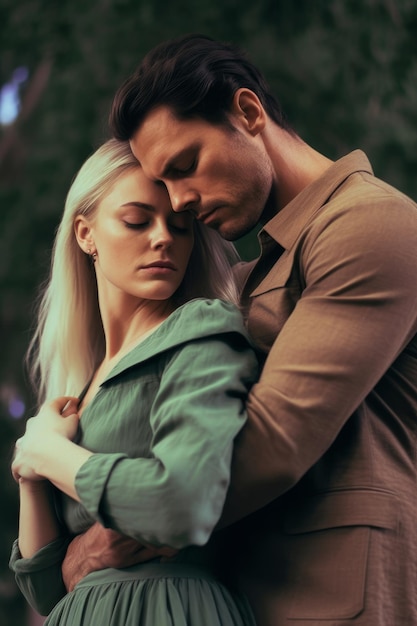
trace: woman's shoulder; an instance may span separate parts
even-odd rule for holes
[[[177,308],[157,329],[127,355],[117,364],[108,378],[118,375],[123,371],[146,361],[151,358],[174,351],[178,352],[189,346],[201,341],[209,341],[219,338],[225,343],[252,350],[253,346],[245,327],[242,314],[236,305],[219,299],[211,299],[199,298],[190,301]]]
[[[213,299],[197,298],[186,303],[174,311],[169,318],[169,326],[175,327],[178,333],[182,328],[188,336],[193,333],[197,337],[211,334],[236,333],[247,335],[242,314],[239,308],[233,303],[218,299]]]

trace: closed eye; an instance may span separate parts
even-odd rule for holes
[[[190,228],[184,227],[180,227],[173,224],[172,223],[169,227],[171,231],[172,231],[177,234],[184,235],[189,234],[190,230]]]
[[[146,227],[149,223],[149,222],[134,223],[130,222],[124,221],[125,226],[130,229],[141,229]]]
[[[197,160],[193,159],[191,163],[183,167],[176,166],[172,168],[172,172],[174,176],[185,176],[191,174],[195,169],[197,164]]]

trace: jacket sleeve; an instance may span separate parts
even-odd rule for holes
[[[226,525],[262,507],[292,488],[332,445],[343,427],[416,334],[417,298],[416,267],[417,233],[417,213],[413,203],[378,192],[378,199],[343,208],[330,206],[309,226],[298,244],[293,270],[300,272],[301,296],[273,342],[258,383],[253,386],[247,403],[248,423],[236,441],[231,484],[221,523]],[[286,289],[285,284],[273,292],[257,296],[269,298],[264,305],[271,317],[278,315],[279,289]],[[416,396],[415,384],[410,393]]]
[[[179,548],[192,544],[199,545],[206,543],[221,514],[229,482],[233,440],[246,421],[245,403],[248,391],[257,374],[257,363],[253,350],[244,336],[236,332],[196,339],[177,348],[166,362],[150,415],[153,437],[151,458],[129,458],[123,454],[94,454],[80,469],[76,478],[76,488],[82,503],[93,517],[107,527],[113,528],[142,542]]]

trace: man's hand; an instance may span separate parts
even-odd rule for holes
[[[155,548],[151,546],[141,544],[135,540],[111,529],[106,529],[97,522],[83,534],[76,536],[69,545],[62,567],[63,580],[67,591],[72,591],[78,582],[88,574],[92,572],[107,568],[123,568],[158,558],[168,559],[176,555],[178,551],[168,547]]]

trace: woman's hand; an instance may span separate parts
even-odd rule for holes
[[[12,475],[17,482],[21,477],[27,480],[38,481],[44,478],[38,469],[44,453],[59,438],[74,440],[78,430],[79,421],[77,411],[78,399],[73,397],[60,397],[53,401],[44,404],[37,415],[27,421],[25,434],[16,442],[14,458],[12,462]]]

